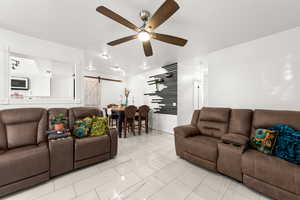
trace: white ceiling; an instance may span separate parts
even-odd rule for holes
[[[60,43],[74,47],[85,49],[87,57],[86,66],[90,63],[99,68],[104,66],[109,74],[109,65],[118,65],[124,68],[127,74],[134,74],[143,71],[141,67],[145,61],[149,67],[156,67],[181,60],[195,59],[205,53],[220,49],[292,28],[300,25],[300,0],[179,0],[181,9],[163,25],[157,29],[157,32],[183,37],[189,40],[186,47],[178,47],[156,41],[152,42],[154,57],[145,58],[141,44],[138,40],[132,41],[116,47],[108,47],[105,43],[134,33],[131,30],[99,14],[95,10],[98,6],[103,5],[113,10],[138,26],[142,24],[138,16],[140,9],[147,9],[153,13],[165,0],[67,0],[0,0],[0,27],[35,37]],[[111,55],[110,61],[105,61],[99,57],[99,53],[106,51]]]

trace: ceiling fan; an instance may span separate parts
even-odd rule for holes
[[[152,45],[151,47],[150,39],[154,39],[171,44],[179,46],[186,46],[187,40],[178,37],[152,32],[162,24],[168,19],[179,9],[179,5],[177,4],[175,0],[166,0],[162,6],[151,16],[149,11],[143,9],[140,13],[140,19],[144,22],[142,26],[138,27],[127,20],[106,7],[101,6],[96,9],[97,11],[105,16],[110,18],[115,21],[137,32],[137,34],[125,37],[108,43],[108,45],[113,46],[118,45],[122,43],[130,41],[137,38],[142,41],[145,55],[148,57],[153,55]]]

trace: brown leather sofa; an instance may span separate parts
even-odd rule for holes
[[[47,124],[47,111],[43,109],[33,108],[28,109],[22,109],[6,110],[0,111],[0,190],[0,196],[3,196],[21,189],[29,187],[48,180],[49,178],[49,153],[46,136]]]
[[[243,180],[244,184],[257,191],[279,200],[300,200],[300,166],[286,161],[277,157],[264,154],[249,148],[242,156],[242,164]],[[254,111],[251,135],[255,135],[255,129],[261,127],[268,128],[278,124],[286,124],[292,127],[296,130],[300,130],[300,112],[292,111],[257,110]]]
[[[107,135],[100,136],[96,137],[76,138],[74,140],[74,168],[78,168],[98,162],[106,160],[112,158],[117,154],[117,150],[118,134],[116,129],[110,129]],[[83,107],[79,107],[75,108],[71,108],[69,111],[69,122],[72,132],[72,127],[74,127],[74,121],[85,118],[85,117],[93,115],[98,116],[103,116],[103,113],[99,109]]]
[[[75,120],[94,115],[102,116],[102,112],[96,108],[81,107],[79,108],[73,108],[69,109],[57,108],[47,110],[40,108],[32,108],[4,110],[0,111],[0,197],[35,185],[50,179],[50,177],[56,176],[74,169],[82,167],[112,158],[117,155],[118,138],[116,129],[110,129],[107,135],[79,139],[70,137],[59,140],[48,141],[46,134],[46,130],[50,128],[49,118],[54,115],[60,113],[64,113],[69,118],[66,126],[72,129]]]
[[[175,139],[176,149],[177,155],[190,161],[194,163],[216,171],[217,167],[218,148],[218,144],[221,140],[221,137],[226,133],[228,128],[229,120],[230,109],[226,108],[204,108],[201,110],[196,110],[193,115],[192,124],[187,126],[179,126],[174,129],[175,133]]]
[[[300,131],[300,112],[290,111],[256,110],[255,111],[243,109],[213,108],[201,108],[203,109],[194,111],[193,117],[190,125],[175,127],[175,142],[177,155],[200,166],[216,171],[242,182],[249,187],[268,196],[278,200],[300,200],[300,166],[296,165],[274,156],[270,156],[255,150],[248,145],[251,135],[255,134],[255,129],[260,128],[269,128],[277,124],[286,124]]]

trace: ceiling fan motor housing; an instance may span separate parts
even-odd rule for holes
[[[145,10],[142,10],[140,13],[140,18],[145,22],[147,22],[149,20],[150,16],[151,15],[149,11]]]

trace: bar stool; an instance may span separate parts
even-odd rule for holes
[[[135,115],[137,111],[137,107],[132,105],[127,107],[126,107],[124,112],[125,116],[124,123],[124,129],[125,133],[124,137],[126,138],[127,134],[127,128],[129,129],[131,126],[131,130],[135,136]]]
[[[144,127],[146,131],[146,133],[148,133],[148,129],[149,117],[148,117],[150,109],[149,106],[145,105],[139,107],[138,115],[136,119],[138,122],[138,128],[139,134],[140,136],[142,127]],[[142,126],[142,122],[144,121],[145,122],[144,126]]]

